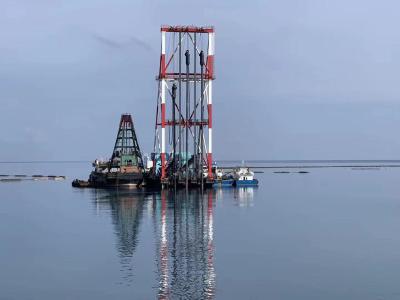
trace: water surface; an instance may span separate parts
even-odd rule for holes
[[[327,169],[306,169],[311,173],[299,174],[293,169],[290,174],[275,173],[273,169],[257,175],[261,185],[257,188],[225,189],[175,194],[165,191],[159,193],[128,191],[111,191],[71,188],[70,181],[76,177],[87,177],[88,165],[78,164],[0,165],[2,174],[29,174],[68,175],[67,181],[27,181],[0,183],[0,299],[259,299],[400,299],[400,288],[398,281],[400,274],[400,168],[360,169],[343,168]]]

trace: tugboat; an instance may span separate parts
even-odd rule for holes
[[[88,182],[76,179],[72,182],[72,186],[77,187],[111,188],[122,187],[132,188],[140,187],[143,181],[143,175],[144,169],[143,162],[139,146],[137,140],[131,115],[127,114],[123,114],[121,117],[118,133],[111,158],[107,161],[101,161],[96,159],[93,163],[94,170],[90,174]]]
[[[214,173],[216,178],[215,179],[213,186],[216,187],[232,187],[234,182],[234,180],[232,174],[228,173],[229,174],[224,174],[223,171],[216,166],[214,167],[213,168],[213,173]]]
[[[240,167],[236,169],[235,169],[233,173],[233,177],[234,181],[233,182],[233,186],[238,186],[242,187],[247,186],[258,186],[258,180],[254,178],[254,172],[251,171],[250,168],[246,167]]]

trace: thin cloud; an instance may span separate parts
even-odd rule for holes
[[[149,44],[142,40],[136,37],[131,37],[131,42],[147,51],[153,51],[153,49]]]
[[[153,49],[149,44],[142,40],[136,37],[130,37],[129,41],[123,42],[115,41],[115,40],[96,34],[92,34],[93,38],[100,43],[106,46],[111,48],[118,49],[124,48],[133,45],[147,51],[153,51]]]
[[[93,34],[92,37],[102,44],[112,48],[122,48],[123,46],[122,44],[115,41],[111,39],[107,38],[104,37],[96,34]]]

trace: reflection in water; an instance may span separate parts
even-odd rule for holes
[[[159,299],[177,298],[198,299],[212,299],[215,293],[215,272],[213,262],[214,249],[213,240],[213,207],[214,191],[208,191],[204,193],[179,191],[175,196],[173,192],[163,191],[159,195],[153,195],[156,213],[154,220],[156,234],[159,238],[157,244],[157,254],[156,258],[159,272],[159,289],[158,293]],[[159,196],[160,201],[156,201]]]
[[[155,242],[155,256],[157,288],[158,299],[173,299],[177,298],[194,299],[210,299],[214,298],[216,286],[216,275],[214,267],[214,241],[213,214],[216,198],[222,200],[224,191],[218,190],[208,190],[203,193],[194,191],[188,193],[184,190],[174,192],[166,190],[154,193],[123,191],[124,192],[94,190],[94,204],[97,209],[111,211],[112,220],[117,238],[118,253],[121,261],[123,277],[128,284],[132,282],[134,271],[132,264],[132,259],[138,244],[138,236],[141,222],[143,217],[152,216],[154,237],[144,237],[148,239],[153,238]],[[228,195],[233,192],[234,198],[241,206],[251,205],[253,193],[248,189],[237,189],[228,191]],[[145,210],[149,210],[149,214],[143,214]]]
[[[234,199],[238,206],[243,207],[249,207],[253,206],[254,192],[254,188],[252,187],[241,187],[234,189]]]
[[[238,187],[236,188],[222,188],[216,189],[216,197],[217,201],[224,200],[222,199],[227,198],[229,200],[234,200],[234,204],[237,206],[242,207],[252,207],[253,205],[254,194],[255,194],[258,188],[259,187]]]
[[[131,283],[133,279],[132,259],[138,243],[138,236],[139,228],[143,213],[144,199],[143,195],[136,194],[136,195],[118,192],[114,192],[102,190],[94,190],[95,196],[95,201],[96,209],[101,210],[111,211],[112,222],[114,226],[115,233],[117,237],[117,248],[121,263],[121,270],[123,273],[123,278],[127,283]]]

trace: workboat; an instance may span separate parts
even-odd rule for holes
[[[258,180],[254,178],[254,172],[251,171],[250,168],[246,167],[242,167],[235,169],[233,173],[233,186],[257,186],[258,184]]]
[[[215,180],[213,184],[214,187],[232,187],[234,182],[234,180],[232,174],[224,174],[222,170],[216,166],[213,167],[213,172],[215,175]]]

